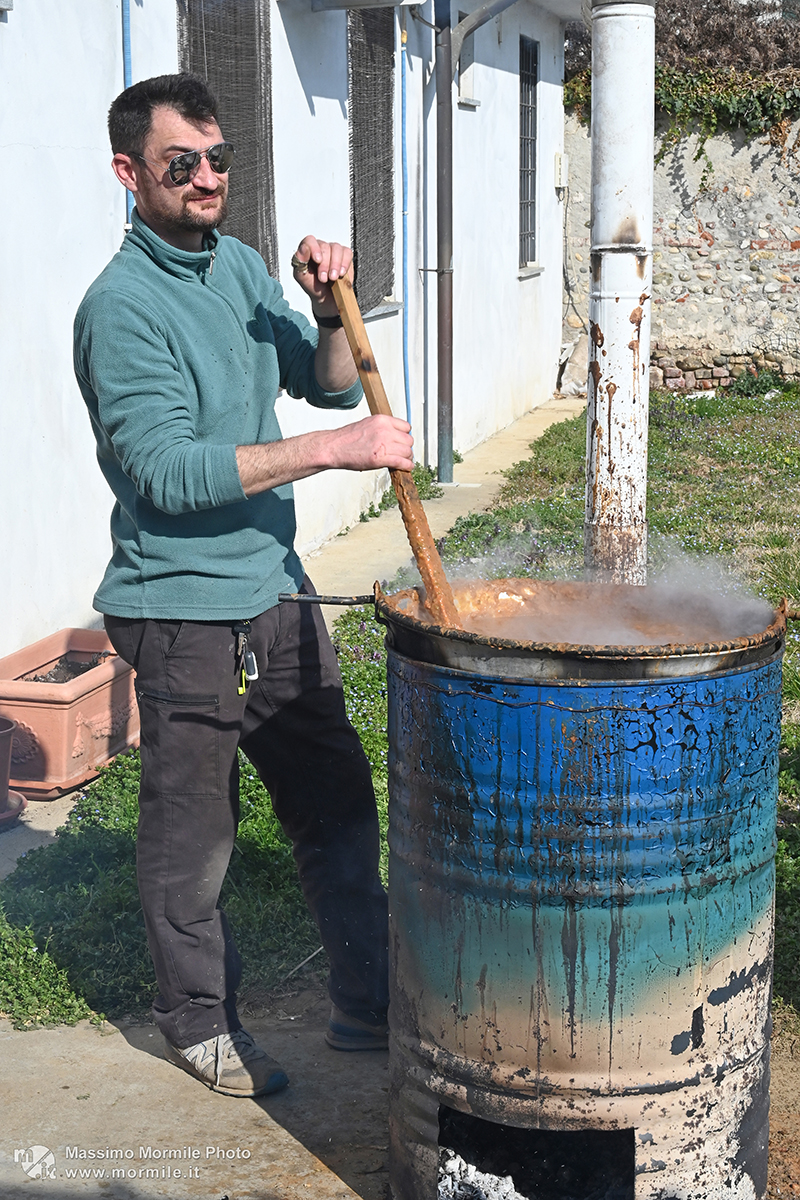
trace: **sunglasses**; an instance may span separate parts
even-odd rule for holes
[[[194,150],[182,153],[171,159],[166,168],[172,182],[177,186],[184,186],[192,179],[199,169],[202,158],[206,158],[211,169],[217,174],[227,173],[232,166],[235,152],[233,144],[229,142],[221,142],[201,151]],[[162,164],[131,151],[131,156],[160,167]]]

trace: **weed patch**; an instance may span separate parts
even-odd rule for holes
[[[153,969],[147,948],[135,874],[135,840],[139,767],[138,752],[118,757],[81,796],[54,844],[28,853],[0,886],[0,898],[11,926],[28,927],[63,969],[75,996],[110,1015],[148,1010],[155,992]],[[273,987],[318,944],[318,936],[299,889],[291,850],[274,816],[268,796],[246,758],[240,756],[240,827],[221,898],[245,962],[241,993]],[[324,962],[315,961],[315,969],[324,969]]]
[[[74,1024],[79,1020],[92,1017],[92,1011],[83,999],[75,993],[65,971],[57,966],[45,947],[38,945],[31,930],[16,928],[9,923],[4,913],[0,910],[0,1015],[10,1020],[15,1029],[25,1029],[54,1024]]]
[[[419,464],[415,464],[412,469],[412,477],[421,500],[425,501],[438,498],[444,494],[443,489],[436,481],[437,477],[435,469]],[[398,506],[398,502],[394,487],[390,487],[383,495],[377,506],[371,504],[369,508],[360,514],[360,521],[365,522],[370,519],[379,517],[383,511]],[[459,455],[455,461],[462,461]]]

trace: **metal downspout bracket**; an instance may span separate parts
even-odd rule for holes
[[[592,182],[590,332],[587,420],[587,483],[584,545],[587,574],[617,583],[646,584],[647,567],[646,491],[652,265],[654,115],[654,3],[592,0]]]

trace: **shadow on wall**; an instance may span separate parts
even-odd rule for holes
[[[348,93],[346,20],[344,12],[310,12],[306,5],[292,4],[292,0],[286,0],[278,6],[296,72],[304,92],[310,113],[316,115],[315,98],[338,100],[342,117],[346,119]]]

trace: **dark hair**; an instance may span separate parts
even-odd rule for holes
[[[189,72],[155,77],[138,82],[125,90],[112,102],[108,117],[109,134],[113,153],[142,154],[147,136],[151,128],[153,108],[160,106],[172,108],[185,118],[196,121],[209,122],[217,119],[218,111],[216,99],[203,78]]]

